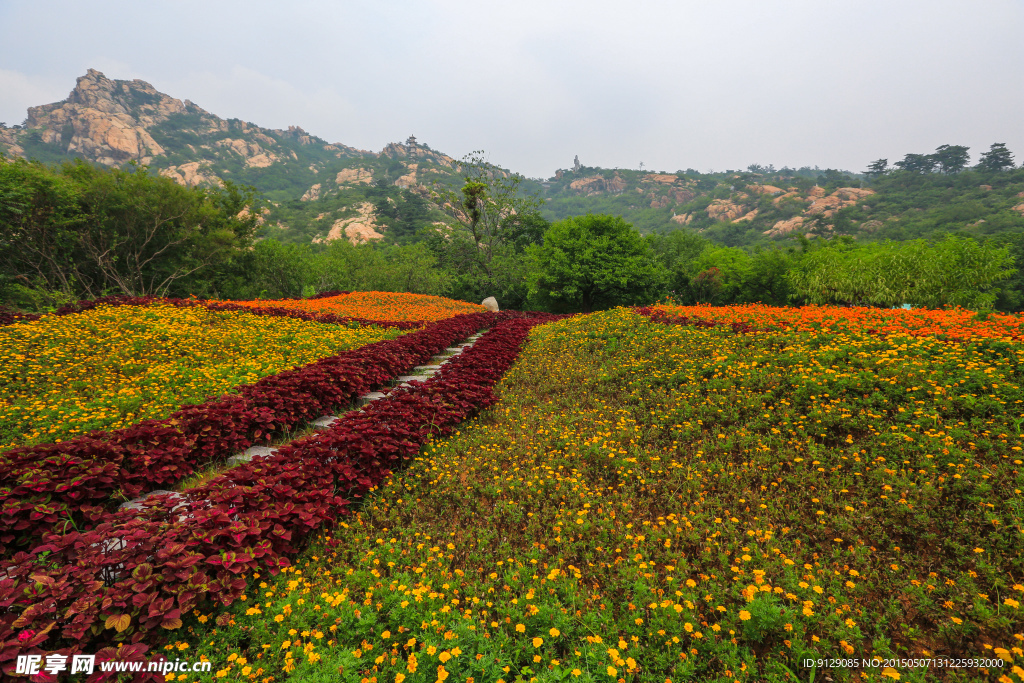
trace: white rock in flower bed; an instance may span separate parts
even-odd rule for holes
[[[495,312],[499,311],[498,301],[493,296],[485,299],[480,303],[489,311]]]

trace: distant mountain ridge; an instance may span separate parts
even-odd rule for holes
[[[279,164],[303,163],[312,173],[319,173],[338,160],[390,158],[413,162],[430,162],[451,168],[455,159],[420,145],[391,143],[378,154],[339,143],[328,143],[294,125],[285,130],[269,129],[235,119],[222,119],[188,100],[179,100],[156,90],[151,84],[141,80],[111,80],[95,69],[89,69],[64,101],[30,108],[24,127],[0,128],[0,150],[12,156],[81,158],[110,167],[132,161],[155,168],[189,185],[213,181],[216,174],[238,172],[239,162],[243,169],[263,169]],[[248,181],[243,170],[240,180]]]
[[[356,242],[382,239],[399,243],[419,240],[423,228],[445,219],[429,193],[435,183],[457,188],[462,183],[460,162],[410,137],[403,143],[390,143],[377,153],[319,139],[297,126],[274,130],[236,119],[222,119],[190,101],[173,98],[141,80],[113,80],[90,68],[64,101],[30,108],[25,126],[0,127],[0,153],[52,162],[76,158],[113,167],[134,161],[184,185],[213,185],[223,179],[256,187],[270,202],[263,215],[263,234],[286,242],[313,243],[343,238]],[[544,199],[542,213],[551,220],[592,212],[621,215],[644,233],[685,230],[704,234],[713,241],[734,247],[766,244],[798,234],[828,236],[840,234],[869,239],[907,239],[945,230],[981,235],[1022,229],[1024,187],[1011,175],[977,177],[970,171],[953,175],[903,173],[868,186],[846,173],[829,170],[817,175],[758,167],[756,171],[701,174],[694,171],[662,173],[580,166],[578,159],[572,169],[559,170],[549,180],[528,180],[522,187]]]

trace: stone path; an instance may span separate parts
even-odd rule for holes
[[[401,375],[391,381],[391,389],[412,386],[412,382],[423,382],[435,375],[445,364],[471,346],[482,336],[483,332],[477,332],[464,342],[449,348],[431,359],[432,363],[414,367],[413,374]],[[226,461],[231,468],[258,458],[268,457],[277,451],[276,447],[260,446],[252,446],[242,453],[231,456]],[[182,498],[185,494],[164,490],[156,490],[120,505],[119,509],[143,509],[143,501],[152,496],[164,494],[172,494],[177,498]],[[357,404],[360,410],[367,405],[388,395],[385,391],[373,391],[358,397]],[[314,420],[309,424],[315,428],[327,428],[340,419],[340,415],[325,415]]]

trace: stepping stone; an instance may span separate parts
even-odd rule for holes
[[[154,490],[138,498],[122,503],[119,507],[119,509],[144,509],[145,507],[143,501],[153,496],[164,494],[171,494],[174,500],[183,498],[183,494],[176,492],[165,490]],[[174,505],[174,509],[184,504]]]
[[[424,375],[401,375],[396,378],[395,381],[400,382],[420,381],[424,381],[428,378]]]
[[[323,416],[316,419],[311,422],[311,425],[315,427],[329,427],[340,418],[333,416],[329,415],[327,416]]]
[[[249,462],[255,458],[269,457],[277,451],[277,449],[263,446],[252,446],[243,453],[229,457],[226,461],[228,465],[234,467]]]
[[[414,367],[414,370],[424,370],[435,371],[441,369],[441,365],[435,364],[431,365],[423,365]]]
[[[383,393],[378,391],[374,391],[359,397],[359,401],[361,405],[367,405],[372,402],[381,399],[387,395]]]
[[[453,355],[461,354],[465,350],[461,347],[450,347],[445,349],[445,351]]]

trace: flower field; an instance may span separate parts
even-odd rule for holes
[[[726,323],[743,323],[758,327],[780,327],[812,332],[831,332],[843,330],[889,335],[933,336],[943,339],[1000,339],[1008,341],[1024,339],[1024,321],[1017,315],[993,313],[983,320],[974,312],[960,308],[948,310],[922,309],[849,308],[830,306],[809,306],[798,308],[786,308],[750,304],[724,307],[706,306],[654,306],[649,309],[670,317],[689,317]]]
[[[200,402],[239,386],[350,349],[401,334],[400,329],[371,327],[353,328],[288,318],[215,311],[202,306],[181,307],[157,302],[149,306],[103,306],[71,315],[47,316],[36,321],[0,327],[0,451],[16,445],[59,441],[95,430],[119,429],[146,419],[165,418],[184,404]]]
[[[438,321],[458,314],[477,313],[485,310],[483,306],[436,296],[405,293],[377,292],[354,292],[319,298],[284,300],[233,301],[228,303],[249,307],[277,307],[312,313],[327,314],[373,320],[404,321]]]
[[[324,534],[279,576],[251,572],[244,595],[226,611],[196,609],[166,647],[168,656],[211,659],[214,680],[339,680],[379,683],[535,681],[681,681],[1024,680],[1024,601],[1021,347],[1013,321],[918,317],[900,327],[900,312],[821,312],[701,309],[670,313],[743,324],[743,328],[667,324],[622,308],[536,327],[526,348],[498,388],[500,401],[449,437],[430,442],[413,462],[370,494],[355,515]],[[804,667],[805,658],[865,659],[1002,658],[1003,667],[940,668],[903,663],[835,668]],[[198,680],[189,673],[168,680]]]

